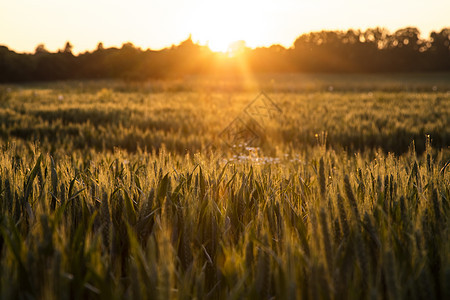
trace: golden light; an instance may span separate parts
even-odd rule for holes
[[[208,45],[212,51],[232,54],[232,45],[237,41],[245,41],[247,46],[253,47],[260,46],[262,43],[266,28],[266,24],[261,14],[258,14],[258,1],[240,1],[232,0],[223,2],[211,1],[203,1],[194,7],[192,13],[192,19],[190,20],[193,39],[201,44]]]

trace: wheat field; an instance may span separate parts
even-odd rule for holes
[[[92,82],[7,86],[0,87],[0,299],[446,299],[450,298],[450,237],[449,233],[450,169],[450,94],[447,80],[436,81],[434,77],[388,79],[366,76],[364,80],[336,77],[303,78],[297,85],[294,78],[260,79],[258,87],[241,88],[233,82],[190,81],[144,84]],[[243,113],[262,88],[281,111],[269,119],[248,125]],[[238,118],[254,133],[255,139],[226,137],[222,134]],[[240,146],[235,141],[249,143]]]

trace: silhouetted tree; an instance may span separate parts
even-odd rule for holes
[[[72,51],[73,47],[69,41],[67,42],[66,42],[63,52],[68,54],[72,54]]]
[[[433,31],[430,35],[429,48],[428,55],[429,53],[430,68],[438,70],[450,70],[450,28],[444,28],[438,33]]]
[[[35,52],[36,56],[38,54],[49,53],[47,49],[46,49],[44,44],[38,44],[35,49]]]
[[[179,44],[159,51],[145,50],[136,47],[131,43],[124,43],[121,48],[104,48],[103,43],[99,43],[94,51],[72,55],[73,47],[70,42],[66,42],[64,49],[54,53],[49,52],[42,43],[36,47],[34,54],[20,54],[0,45],[0,82],[73,79],[106,78],[119,78],[133,80],[144,80],[148,78],[180,77],[186,75],[219,73],[232,74],[245,71],[258,72],[395,72],[426,71],[450,71],[450,28],[445,28],[438,32],[431,32],[429,39],[421,39],[419,29],[412,27],[403,28],[391,34],[385,28],[370,28],[363,32],[359,30],[312,32],[300,35],[289,50],[278,45],[253,49],[246,48],[244,41],[234,45],[236,57],[229,57],[213,52],[207,47],[193,42],[191,36]]]
[[[100,51],[104,50],[104,46],[102,42],[99,42],[97,46],[96,51]]]

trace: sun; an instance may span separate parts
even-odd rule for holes
[[[226,53],[231,52],[230,47],[237,41],[245,41],[246,45],[252,47],[259,46],[264,37],[266,25],[264,21],[255,11],[255,3],[233,0],[228,1],[202,1],[196,5],[191,14],[191,30],[193,39],[201,44],[209,46],[212,51]]]
[[[206,45],[214,52],[224,53],[228,53],[230,48],[230,45],[233,43],[226,39],[211,39],[213,40],[200,41],[200,43],[202,43]]]
[[[240,39],[244,39],[240,31],[242,30],[241,25],[230,16],[218,14],[218,15],[212,14],[204,17],[202,22],[201,20],[193,31],[193,38],[198,40],[202,44],[208,45],[212,51],[226,53],[231,43]]]

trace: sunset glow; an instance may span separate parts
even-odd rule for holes
[[[408,26],[417,26],[423,35],[428,36],[431,30],[439,30],[450,25],[448,17],[450,10],[450,2],[445,0],[415,1],[402,0],[394,1],[385,0],[364,2],[353,0],[332,1],[328,0],[278,0],[245,1],[199,0],[186,1],[176,0],[158,0],[146,1],[142,0],[118,1],[95,0],[65,1],[44,0],[40,1],[24,0],[2,1],[0,5],[0,43],[20,52],[33,52],[37,44],[43,43],[49,51],[55,51],[63,47],[66,41],[70,41],[74,46],[74,53],[95,49],[98,42],[103,42],[105,47],[118,46],[125,42],[130,42],[141,48],[161,49],[183,41],[191,34],[194,42],[209,46],[214,51],[226,52],[231,42],[243,39],[248,47],[269,46],[277,43],[289,48],[300,34],[312,31],[331,30],[366,29],[372,27],[384,27],[392,31]]]
[[[253,47],[264,45],[264,35],[267,34],[267,22],[261,14],[256,13],[255,7],[258,7],[258,1],[249,1],[245,2],[233,0],[222,3],[219,5],[215,2],[203,2],[197,3],[195,8],[193,8],[192,19],[192,29],[193,39],[202,44],[208,45],[211,50],[221,52],[229,52],[231,44],[239,40],[245,40],[248,46]]]

